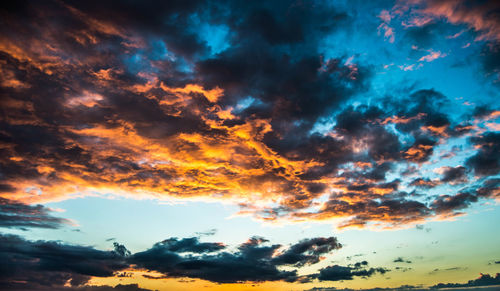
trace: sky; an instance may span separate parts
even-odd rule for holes
[[[195,1],[83,1],[6,1],[0,7],[0,290],[144,291],[149,290],[342,290],[499,290],[500,278],[500,2],[479,0],[337,1]]]

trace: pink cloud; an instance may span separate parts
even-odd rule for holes
[[[434,51],[430,50],[428,55],[422,56],[419,60],[419,62],[424,62],[422,61],[431,62],[439,58],[442,58],[446,56],[446,54],[444,54],[439,51]]]
[[[378,16],[383,22],[378,26],[379,35],[381,31],[384,31],[384,38],[389,40],[390,43],[393,43],[395,40],[395,34],[393,29],[389,24],[392,18],[391,13],[387,10],[382,10],[380,14]]]
[[[419,0],[414,1],[400,1],[393,7],[392,11],[401,15],[406,13],[411,10],[412,15],[410,19],[403,22],[403,26],[407,27],[416,26],[422,26],[436,19],[444,19],[450,23],[455,24],[464,24],[480,34],[475,40],[500,40],[500,19],[495,11],[500,10],[500,1],[479,1],[457,0],[429,0],[425,1]],[[462,32],[460,32],[447,38],[457,38]]]

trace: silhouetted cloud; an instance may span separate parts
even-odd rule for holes
[[[299,267],[309,264],[314,264],[320,261],[320,256],[342,247],[334,237],[306,239],[283,249],[282,245],[267,245],[267,240],[260,237],[252,237],[246,242],[240,245],[236,252],[222,251],[220,247],[215,254],[202,253],[195,255],[182,255],[186,250],[172,248],[171,239],[154,245],[151,249],[130,256],[130,262],[142,268],[162,273],[169,277],[185,277],[202,279],[222,283],[275,281],[280,280],[291,282],[305,280],[298,275],[296,270],[286,271],[278,269],[279,266],[289,265]],[[187,239],[183,239],[175,242],[182,242]],[[215,243],[214,246],[220,246],[220,243]]]
[[[161,244],[165,249],[172,252],[183,253],[188,252],[199,253],[212,252],[221,250],[225,248],[224,244],[218,243],[209,243],[199,242],[198,238],[194,237],[189,238],[184,238],[179,240],[178,238],[172,238],[162,241]]]
[[[221,283],[281,281],[302,283],[314,280],[336,280],[333,276],[332,270],[342,270],[341,278],[359,276],[365,277],[388,271],[382,268],[367,268],[368,263],[365,261],[344,267],[337,265],[323,269],[319,273],[299,276],[296,268],[318,263],[326,255],[342,247],[335,237],[304,239],[295,244],[284,246],[277,244],[269,244],[268,240],[260,237],[253,237],[238,246],[236,250],[229,251],[223,243],[200,242],[197,238],[170,238],[155,244],[150,249],[132,254],[124,245],[114,242],[112,251],[101,251],[92,247],[66,244],[53,241],[29,241],[14,235],[1,234],[0,239],[0,255],[2,259],[0,281],[1,288],[22,289],[37,289],[62,288],[66,286],[79,287],[84,285],[93,277],[123,276],[122,270],[144,269],[162,273],[164,278],[186,278],[199,279]],[[286,270],[281,268],[287,266]]]
[[[25,229],[26,228],[47,228],[54,229],[59,228],[71,222],[67,219],[55,217],[50,215],[51,210],[43,205],[29,205],[0,197],[0,227]]]
[[[404,259],[405,258],[399,257],[395,259],[394,258],[393,262],[398,263],[406,263],[411,264],[412,262],[412,261]]]
[[[470,280],[466,283],[440,283],[433,286],[431,287],[436,288],[447,288],[468,287],[475,287],[484,286],[499,285],[500,287],[500,274],[498,273],[494,276],[492,276],[488,274],[481,274],[479,278],[472,280]]]
[[[282,266],[299,267],[318,263],[325,255],[342,247],[335,237],[305,239],[287,247],[276,244],[270,245],[266,239],[259,237],[253,237],[233,251],[228,251],[223,243],[200,242],[197,238],[170,238],[156,244],[148,250],[132,254],[124,245],[114,242],[112,251],[101,251],[92,247],[73,245],[52,241],[28,241],[18,236],[1,234],[0,239],[0,255],[2,259],[0,281],[1,288],[20,289],[35,289],[64,288],[69,285],[73,287],[84,288],[91,277],[124,276],[119,271],[132,268],[144,269],[162,273],[165,278],[186,278],[201,279],[219,283],[282,281],[293,282],[304,282],[324,278],[314,274],[299,277],[296,270],[281,270]],[[353,264],[351,276],[371,276],[375,271],[371,269],[365,270],[367,262]]]
[[[429,287],[425,287],[408,285],[403,285],[398,287],[392,288],[371,288],[361,289],[343,288],[341,289],[333,287],[316,287],[307,290],[309,291],[333,291],[337,290],[346,291],[394,291],[398,290],[409,291],[424,291],[439,290],[443,289],[453,291],[479,290],[490,291],[498,290],[498,288],[500,285],[500,277],[499,273],[494,276],[487,274],[481,274],[479,278],[473,280],[469,280],[468,283],[440,283]],[[478,287],[477,289],[473,287]]]
[[[474,170],[474,173],[481,176],[498,174],[500,171],[500,133],[492,132],[486,132],[483,136],[475,137],[471,138],[471,141],[475,146],[479,148],[477,154],[468,159],[466,163],[470,167]]]
[[[78,286],[88,282],[91,276],[104,277],[112,276],[115,271],[125,269],[128,265],[125,261],[122,250],[117,243],[117,251],[100,251],[91,247],[72,245],[51,241],[28,241],[18,236],[0,234],[0,255],[2,259],[0,281],[1,288],[27,288],[32,285],[41,287],[63,287],[67,282],[72,286]],[[22,287],[22,282],[26,282],[27,286]]]
[[[84,286],[60,287],[50,286],[50,287],[33,284],[17,283],[19,284],[13,284],[9,286],[2,286],[6,288],[5,290],[31,290],[62,291],[153,291],[150,289],[140,288],[138,284],[118,284],[115,286],[105,286],[107,285],[99,286],[87,286],[89,285]]]
[[[323,268],[319,270],[319,274],[317,275],[317,279],[321,281],[330,281],[351,280],[355,277],[369,277],[377,273],[384,274],[390,270],[382,268],[366,268],[367,264],[365,260],[363,263],[352,266],[343,266],[335,265]]]
[[[466,168],[461,166],[456,166],[458,167],[448,167],[444,169],[443,175],[440,182],[451,183],[449,184],[465,183],[467,180],[466,172]]]

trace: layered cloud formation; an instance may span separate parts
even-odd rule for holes
[[[363,260],[351,264],[324,260],[344,247],[335,236],[297,238],[293,244],[274,243],[257,235],[234,247],[224,242],[206,242],[197,237],[171,237],[134,253],[118,242],[109,250],[45,239],[27,239],[12,233],[61,229],[77,223],[43,204],[75,198],[92,196],[171,201],[214,201],[238,206],[235,216],[247,216],[269,224],[327,222],[337,228],[423,228],[426,221],[453,219],[470,211],[475,204],[500,201],[500,109],[497,96],[500,83],[500,22],[498,1],[434,0],[395,1],[390,3],[279,1],[51,1],[47,0],[4,2],[0,9],[0,225],[6,232],[0,234],[0,289],[29,290],[144,290],[137,285],[89,286],[93,278],[110,278],[133,272],[147,279],[186,279],[219,284],[276,282],[301,284],[346,281],[408,271],[416,259],[392,253],[388,263],[396,264],[394,270]],[[438,284],[429,288],[461,288],[499,284],[499,276],[484,275],[467,283]],[[445,266],[435,272],[458,268]]]
[[[0,256],[3,262],[0,278],[0,287],[7,289],[34,289],[72,287],[83,286],[92,277],[109,277],[123,270],[146,270],[161,273],[165,277],[150,277],[154,278],[194,278],[219,283],[282,281],[306,283],[314,280],[327,281],[351,280],[355,277],[368,277],[379,273],[384,274],[390,270],[382,268],[369,268],[366,261],[347,266],[332,265],[319,270],[319,273],[299,275],[296,269],[284,270],[280,267],[300,267],[317,263],[327,254],[342,247],[335,237],[306,239],[287,247],[276,244],[270,246],[265,238],[253,237],[241,244],[234,251],[227,250],[225,244],[201,242],[195,237],[179,239],[170,238],[156,244],[148,250],[132,254],[122,245],[114,242],[114,250],[103,251],[90,247],[65,244],[53,241],[28,241],[13,235],[0,235]]]
[[[458,211],[483,198],[497,198],[500,166],[498,125],[499,111],[494,108],[478,108],[475,113],[465,113],[460,119],[442,109],[451,99],[432,89],[410,89],[397,96],[377,97],[376,102],[364,103],[360,97],[367,92],[374,71],[370,64],[357,64],[343,57],[326,58],[320,49],[324,37],[349,24],[351,15],[325,3],[260,3],[245,4],[186,1],[166,3],[156,9],[139,2],[97,5],[93,2],[45,2],[19,3],[2,9],[1,63],[2,77],[1,110],[1,189],[3,197],[30,203],[54,201],[82,195],[110,193],[132,197],[154,197],[160,199],[217,199],[241,204],[241,213],[272,221],[344,219],[340,226],[364,226],[370,223],[385,226],[394,226],[419,222],[429,218],[455,216]],[[478,37],[496,45],[498,22],[493,18],[481,18],[489,6],[481,6],[465,12],[456,0],[441,3],[428,2],[412,25],[420,29],[436,17],[447,17],[450,23],[465,23],[478,32]],[[436,148],[463,157],[462,161],[442,169],[442,177],[426,177],[420,170],[427,164],[436,163]],[[382,18],[387,23],[410,8],[396,6]],[[467,140],[462,149],[448,146],[457,140]]]

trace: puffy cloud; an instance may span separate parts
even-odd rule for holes
[[[116,272],[133,266],[159,272],[170,278],[180,277],[197,278],[222,283],[250,281],[254,282],[283,280],[296,281],[300,279],[296,271],[285,271],[278,269],[279,266],[292,265],[300,267],[306,264],[313,264],[320,261],[322,256],[342,247],[334,237],[307,239],[285,248],[280,245],[266,245],[267,240],[255,236],[239,246],[235,252],[224,251],[223,243],[211,243],[199,242],[197,238],[171,238],[158,243],[148,250],[132,254],[122,245],[115,242],[113,251],[100,251],[91,247],[72,245],[49,241],[27,241],[15,235],[1,235],[0,248],[0,256],[3,258],[1,284],[6,287],[18,288],[21,281],[39,285],[40,289],[46,286],[63,287],[68,281],[73,286],[78,286],[87,282],[92,277],[112,277]]]
[[[61,287],[49,286],[51,287],[36,285],[38,284],[17,283],[19,284],[14,284],[7,286],[1,286],[7,289],[4,290],[45,290],[50,291],[48,290],[59,291],[153,291],[149,289],[140,288],[138,284],[129,284],[125,285],[123,284],[119,284],[115,286],[109,286],[105,285],[101,286],[92,286],[88,285],[82,286],[59,286]]]
[[[23,289],[22,282],[27,282],[28,286],[32,284],[42,287],[61,287],[68,283],[72,286],[78,286],[87,282],[92,276],[103,277],[112,276],[115,271],[126,268],[128,265],[125,261],[125,257],[120,254],[120,251],[101,251],[90,247],[64,244],[59,242],[49,241],[28,241],[14,235],[8,235],[0,234],[0,256],[2,259],[0,281],[0,286]]]
[[[342,248],[342,246],[335,237],[330,237],[328,238],[319,238],[307,239],[303,240],[298,243],[293,245],[285,251],[279,254],[274,257],[273,262],[277,264],[287,264],[294,265],[299,267],[308,264],[314,264],[320,261],[322,255],[329,253],[334,250]]]
[[[183,250],[175,252],[168,243],[157,243],[150,249],[134,254],[130,258],[130,262],[142,268],[162,273],[168,277],[185,277],[202,279],[222,283],[274,281],[281,280],[293,282],[302,280],[296,270],[288,271],[281,270],[277,267],[288,265],[299,267],[309,264],[315,264],[321,260],[322,256],[342,247],[335,237],[306,239],[285,248],[280,245],[267,245],[267,240],[260,237],[252,237],[246,242],[238,246],[236,252],[222,251],[210,254],[182,255]]]
[[[466,169],[466,168],[462,166],[459,166],[455,167],[446,167],[443,172],[442,175],[441,182],[448,183],[452,184],[463,183],[467,182]]]
[[[477,290],[493,291],[497,289],[500,282],[499,281],[500,277],[498,273],[494,276],[487,274],[483,274],[481,273],[480,277],[476,279],[470,280],[466,283],[440,283],[429,287],[425,287],[408,285],[404,285],[393,288],[378,288],[356,289],[346,288],[340,289],[346,291],[376,291],[380,290],[389,291],[403,290],[410,291],[428,291],[443,288],[447,290],[456,291],[463,291],[470,290],[474,287],[479,287]],[[312,290],[321,291],[334,291],[339,289],[332,287],[316,287],[307,290],[314,291]],[[349,271],[341,268],[337,268],[337,271],[340,272],[348,273]]]
[[[500,171],[500,134],[495,132],[487,132],[482,136],[472,137],[471,141],[478,150],[476,154],[468,159],[466,162],[467,165],[472,168],[475,174],[481,176],[498,174]]]
[[[399,257],[393,260],[394,263],[406,263],[410,264],[413,262],[409,260],[405,260],[405,259],[401,257]]]
[[[205,243],[199,242],[198,238],[194,237],[189,238],[182,238],[184,239],[171,238],[161,242],[161,245],[165,247],[168,250],[174,252],[182,253],[186,252],[201,253],[218,251],[225,248],[224,244],[216,243]]]
[[[155,244],[147,250],[131,254],[125,246],[115,242],[111,251],[101,251],[92,247],[67,244],[53,241],[28,241],[18,236],[1,234],[0,239],[0,256],[2,260],[0,282],[1,288],[17,290],[82,290],[109,290],[109,286],[87,286],[88,281],[93,277],[123,276],[119,271],[152,271],[162,273],[162,277],[153,276],[150,278],[183,278],[200,279],[220,283],[282,281],[303,283],[318,280],[324,281],[349,280],[355,277],[368,277],[378,273],[383,274],[389,270],[382,268],[368,268],[368,264],[365,260],[346,267],[336,265],[320,269],[318,273],[299,276],[297,268],[318,263],[326,255],[342,247],[335,237],[319,237],[302,240],[288,246],[273,244],[261,237],[252,237],[233,250],[226,249],[225,245],[219,242],[215,243],[201,242],[196,238],[170,238]],[[116,290],[143,290],[134,285],[119,285]]]

